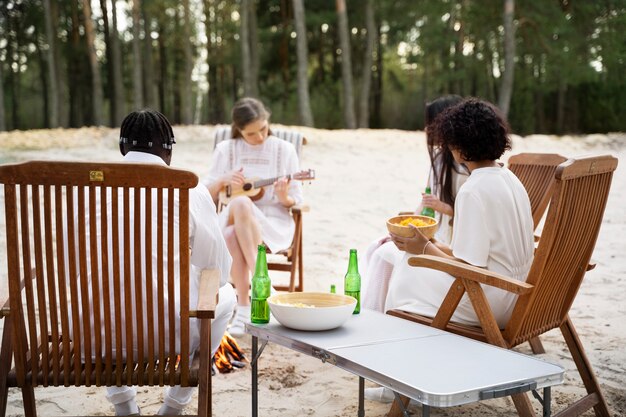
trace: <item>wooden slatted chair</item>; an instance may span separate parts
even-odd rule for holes
[[[554,181],[554,174],[558,165],[566,161],[568,159],[558,154],[532,153],[521,153],[510,157],[508,161],[508,167],[520,180],[524,186],[529,196],[534,225],[537,228],[547,208],[551,196],[551,192]]]
[[[617,166],[617,159],[609,155],[576,159],[571,159],[559,166],[556,171],[554,188],[543,232],[526,282],[520,282],[501,275],[462,263],[428,255],[420,255],[409,259],[409,265],[436,269],[449,273],[456,278],[435,317],[431,318],[392,309],[389,314],[449,331],[506,348],[511,348],[541,334],[558,327],[561,331],[586,389],[587,395],[560,412],[558,416],[578,415],[593,407],[596,416],[610,416],[608,408],[588,358],[568,313],[584,277],[598,236],[608,196],[613,173]],[[499,328],[480,285],[491,285],[519,295],[510,319],[503,330]],[[466,291],[481,323],[480,327],[465,326],[449,321],[461,298]],[[517,394],[512,397],[520,416],[530,416],[535,415],[526,395]],[[399,406],[393,405],[390,416],[399,416]]]
[[[189,296],[189,190],[199,182],[193,173],[153,165],[133,164],[50,162],[29,162],[0,166],[0,181],[4,187],[8,264],[9,298],[0,311],[4,326],[0,356],[0,416],[6,413],[8,386],[21,388],[25,416],[36,416],[34,388],[66,386],[199,386],[198,416],[211,416],[210,328],[215,309],[219,278],[218,271],[203,271],[199,289],[198,307],[191,310]],[[201,343],[198,354],[190,361],[190,316],[200,320]],[[156,259],[146,255],[145,248],[155,247]],[[176,315],[174,303],[180,293],[180,315]],[[175,220],[174,212],[179,213],[179,228]],[[181,280],[174,280],[176,267]]]
[[[293,238],[290,247],[275,254],[280,256],[270,256],[268,260],[268,269],[271,270],[289,272],[289,285],[279,285],[273,284],[275,289],[281,291],[299,292],[303,291],[304,280],[303,257],[303,213],[309,211],[309,206],[302,204],[289,208],[295,223],[295,228]],[[302,146],[307,143],[306,138],[300,133],[294,131],[275,129],[271,129],[273,135],[290,143],[295,147],[298,157],[301,158]],[[216,128],[214,138],[214,149],[221,141],[232,138],[230,126],[220,126]]]
[[[508,161],[508,167],[520,180],[524,186],[528,194],[531,206],[531,210],[535,230],[536,230],[547,208],[551,195],[552,188],[554,181],[554,176],[557,166],[568,159],[558,154],[530,153],[522,153],[510,157]],[[529,340],[532,351],[536,354],[545,353],[545,349],[537,336]]]

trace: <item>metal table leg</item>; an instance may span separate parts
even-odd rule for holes
[[[543,391],[544,394],[543,399],[543,417],[550,417],[551,415],[551,387],[545,387]]]
[[[253,357],[252,366],[252,417],[258,417],[258,364],[257,360],[258,344],[258,339],[256,336],[252,336],[252,359]]]
[[[359,391],[358,412],[358,417],[364,417],[365,415],[364,402],[364,378],[360,376],[359,379]]]

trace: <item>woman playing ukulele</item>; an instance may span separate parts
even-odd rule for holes
[[[236,103],[232,111],[232,139],[224,141],[218,144],[213,154],[211,167],[205,183],[217,205],[219,194],[227,187],[240,190],[248,178],[263,178],[280,177],[272,185],[265,187],[261,197],[253,201],[249,196],[243,194],[233,197],[219,214],[220,222],[228,248],[233,259],[231,275],[235,285],[238,298],[237,311],[229,331],[233,335],[244,335],[244,323],[250,320],[249,282],[250,274],[254,270],[258,245],[263,242],[271,252],[275,253],[290,246],[295,226],[289,208],[302,201],[302,189],[299,181],[290,181],[282,176],[297,172],[299,168],[298,158],[294,147],[289,143],[271,135],[269,124],[270,113],[259,100],[251,98],[243,98]]]

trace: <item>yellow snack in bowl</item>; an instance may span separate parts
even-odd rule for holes
[[[315,306],[299,302],[291,303],[279,301],[276,301],[275,304],[280,305],[293,307],[300,308],[315,308]]]
[[[402,226],[409,226],[409,224],[412,224],[417,227],[421,227],[430,226],[431,223],[428,222],[421,219],[417,218],[408,217],[400,221],[398,224]]]

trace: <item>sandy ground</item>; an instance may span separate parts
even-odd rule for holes
[[[317,179],[311,184],[305,185],[306,201],[312,210],[304,218],[305,291],[326,291],[335,283],[340,291],[347,264],[349,248],[356,247],[362,254],[369,242],[385,233],[385,220],[398,211],[415,208],[427,174],[427,158],[423,133],[388,130],[343,130],[331,131],[301,128],[310,143],[304,147],[301,166],[316,169]],[[623,164],[617,170],[594,257],[597,266],[587,277],[570,312],[614,415],[626,416],[626,264],[623,254],[626,231],[626,177]],[[260,416],[356,416],[358,378],[332,366],[274,345],[268,345],[260,361]],[[56,130],[0,133],[0,162],[41,159],[88,160],[118,160],[117,130],[87,128],[75,130]],[[626,134],[553,137],[540,135],[514,138],[513,152],[556,152],[568,156],[611,153],[626,162]],[[36,389],[40,415],[109,415],[112,411],[101,388]],[[213,402],[216,416],[247,416],[251,415],[250,372],[246,369],[214,377]],[[175,127],[177,142],[172,166],[189,169],[202,176],[207,171],[212,149],[212,127],[208,126]],[[558,330],[554,330],[541,337],[548,352],[540,357],[559,364],[566,369],[566,383],[553,389],[553,406],[555,411],[570,403],[584,391]],[[510,399],[487,400],[480,404],[432,411],[435,416],[463,415],[468,416],[516,416]],[[145,414],[156,412],[162,399],[162,390],[139,388],[138,402]],[[0,299],[7,293],[4,233],[0,237]],[[8,416],[22,415],[21,394],[12,388],[9,393]],[[366,402],[367,416],[383,416],[388,409],[388,405]],[[249,353],[250,341],[247,337],[240,341]],[[271,278],[277,282],[286,278],[276,273]],[[531,352],[527,346],[519,346],[521,352]],[[389,358],[389,360],[410,360],[410,358]]]

